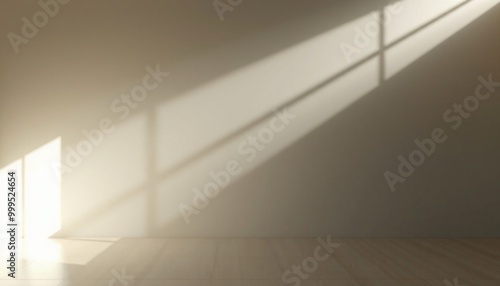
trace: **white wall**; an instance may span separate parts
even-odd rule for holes
[[[0,155],[0,169],[15,165],[25,178],[24,234],[32,234],[44,224],[61,228],[54,236],[312,236],[328,234],[343,236],[498,236],[500,220],[498,170],[500,134],[494,126],[499,123],[500,91],[486,101],[456,131],[441,118],[445,111],[475,92],[479,76],[492,74],[500,81],[498,31],[499,1],[479,0],[402,1],[387,7],[387,1],[244,1],[220,18],[210,1],[74,1],[58,5],[59,11],[26,43],[20,44],[17,54],[8,37],[10,32],[22,35],[22,17],[30,18],[42,8],[33,1],[0,2],[0,34],[5,36],[0,45]],[[407,157],[415,147],[413,140],[429,137],[434,128],[443,128],[450,137],[403,183],[397,184],[393,193],[387,184],[383,172],[397,170],[399,154]],[[208,173],[221,171],[236,161],[238,172],[227,186],[186,224],[178,206],[193,205],[193,188],[201,189],[213,180]],[[341,49],[342,42],[353,45],[359,29],[365,29],[383,8],[388,21],[383,34],[375,32],[348,62]],[[125,108],[121,95],[141,86],[150,66],[170,73],[134,107]],[[284,107],[294,116],[282,131],[264,134],[275,116],[272,109]],[[273,136],[254,157],[249,157],[249,135]],[[89,145],[84,133],[107,123],[112,125],[99,143]],[[72,151],[85,146],[91,149],[77,162],[69,160]],[[59,160],[64,165],[59,188],[54,163]],[[39,216],[48,208],[57,210],[48,217]],[[55,146],[60,146],[60,153],[46,155]],[[35,200],[29,193],[48,194]],[[42,162],[30,163],[29,158],[41,158]]]

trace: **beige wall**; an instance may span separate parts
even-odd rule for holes
[[[386,8],[384,33],[365,37],[366,47],[353,46],[356,37],[388,1],[245,1],[224,13],[222,22],[210,1],[71,1],[62,5],[28,42],[20,44],[16,53],[8,38],[10,32],[22,35],[22,17],[30,18],[42,8],[34,1],[1,1],[0,6],[0,98],[0,169],[17,168],[23,177],[25,234],[68,236],[309,236],[332,234],[338,236],[498,236],[500,232],[499,160],[500,91],[481,103],[477,111],[455,131],[442,118],[445,111],[475,92],[479,76],[493,74],[500,81],[498,1],[403,1]],[[385,171],[397,172],[399,155],[407,157],[415,148],[414,140],[427,138],[435,128],[442,128],[449,137],[405,182],[396,184],[393,193],[384,178]],[[228,168],[235,170],[228,185],[186,224],[178,208],[183,204],[193,207],[193,188],[201,189],[213,180],[209,174]],[[151,90],[142,102],[133,100],[128,108],[120,95],[131,93],[156,66],[170,75],[157,84],[147,78]],[[84,133],[111,122],[98,144],[87,143]],[[257,134],[274,137],[251,152],[248,137]],[[272,109],[285,107],[293,116],[286,125],[276,120]],[[80,146],[92,149],[71,167],[67,157]],[[356,53],[349,62],[340,48],[343,42],[355,47]],[[59,180],[54,161],[71,168]],[[270,134],[269,123],[276,127]]]

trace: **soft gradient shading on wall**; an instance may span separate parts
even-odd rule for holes
[[[442,112],[474,92],[478,76],[492,74],[500,81],[498,1],[400,1],[403,10],[349,63],[339,47],[342,42],[352,43],[357,31],[391,4],[385,1],[244,1],[221,22],[210,1],[72,1],[68,3],[16,54],[5,36],[0,45],[0,99],[0,168],[14,163],[26,179],[38,178],[25,193],[25,213],[35,218],[47,207],[56,210],[47,225],[60,219],[60,230],[51,234],[57,236],[308,236],[331,234],[338,236],[497,236],[500,232],[498,167],[500,134],[497,130],[500,91],[487,101],[442,145],[438,146],[435,154],[393,193],[383,177],[384,171],[397,169],[399,155],[406,155],[414,149],[414,140],[426,138],[435,127],[443,127]],[[212,180],[208,173],[220,171],[233,159],[239,162],[243,171],[187,225],[179,212],[179,204],[192,204],[195,189]],[[69,147],[74,149],[85,137],[81,131],[98,128],[104,117],[112,120],[114,128],[71,173],[64,173],[59,181],[53,160],[65,163]],[[250,162],[236,150],[244,140],[268,126],[276,108],[285,107],[296,117]],[[129,93],[157,65],[170,74],[123,119],[110,106],[122,93]],[[22,17],[30,17],[41,8],[33,1],[0,3],[0,34],[20,33]],[[43,175],[29,173],[29,154],[52,142],[60,142],[61,152],[45,157]],[[40,191],[52,197],[60,186],[60,198],[35,206],[29,203],[28,193]],[[28,216],[24,231],[30,235]]]

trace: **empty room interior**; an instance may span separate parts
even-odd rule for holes
[[[500,0],[95,0],[0,0],[0,242],[0,286],[438,286],[500,286]]]

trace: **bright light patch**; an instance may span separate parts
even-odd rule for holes
[[[61,225],[61,201],[60,170],[56,167],[61,161],[61,138],[59,137],[31,152],[24,157],[24,188],[23,193],[24,201],[24,205],[21,211],[24,211],[24,221],[25,237],[32,238],[45,238],[49,237],[60,229]]]
[[[27,239],[22,241],[21,246],[21,258],[29,261],[36,262],[59,263],[79,265],[85,265],[104,252],[115,242],[111,241],[84,240],[74,239]]]

